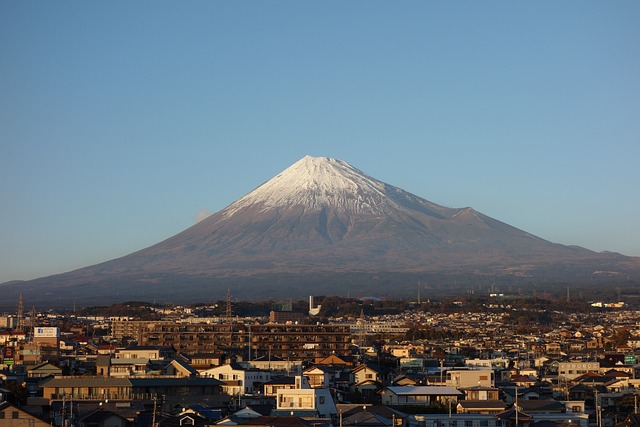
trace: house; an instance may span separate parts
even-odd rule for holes
[[[136,346],[122,349],[117,349],[115,355],[115,359],[139,359],[160,360],[170,358],[173,352],[170,348],[152,346]]]
[[[188,413],[181,413],[177,415],[163,415],[161,419],[157,423],[158,427],[208,427],[212,424],[211,421],[206,418],[194,413],[186,412]]]
[[[132,376],[146,374],[150,369],[150,359],[146,358],[111,358],[110,363],[109,376],[116,378],[126,378]]]
[[[33,378],[41,378],[49,376],[62,375],[62,369],[52,364],[47,362],[42,363],[37,365],[30,368],[30,370],[28,366],[28,377]]]
[[[484,387],[479,386],[467,388],[462,390],[465,395],[465,400],[480,400],[484,401],[499,400],[499,389],[494,387]]]
[[[127,419],[116,413],[101,409],[97,409],[92,412],[83,416],[78,419],[78,427],[126,427],[129,425]]]
[[[289,375],[301,375],[303,361],[299,359],[295,360],[286,359],[273,355],[264,355],[257,358],[241,363],[245,368],[253,368],[263,370],[277,371],[281,373],[285,373]]]
[[[378,392],[382,387],[391,383],[391,372],[388,368],[373,364],[367,364],[361,364],[352,370],[353,383],[352,386],[352,392],[360,394],[365,402],[371,402],[376,397]]]
[[[249,407],[245,407],[231,414],[225,418],[221,420],[216,423],[218,425],[234,425],[243,424],[244,421],[248,419],[257,418],[264,415],[256,411]]]
[[[276,396],[278,390],[283,389],[296,389],[296,377],[283,377],[281,378],[273,379],[263,384],[263,391],[264,395],[269,396]],[[308,377],[301,377],[306,381],[308,382]]]
[[[330,427],[330,424],[324,424],[315,420],[312,422],[297,416],[292,416],[263,416],[251,419],[244,420],[241,425],[263,427],[267,426],[272,427]]]
[[[15,346],[19,342],[24,342],[26,339],[26,333],[18,331],[0,331],[0,345],[5,346],[5,345],[10,346]]]
[[[35,427],[50,427],[50,424],[7,402],[2,402],[0,405],[0,426],[5,427],[20,427],[24,426]]]
[[[236,362],[232,361],[231,363],[200,371],[200,376],[214,378],[224,382],[223,391],[230,395],[235,395],[245,393],[254,393],[262,391],[262,385],[266,382],[270,381],[271,377],[271,371],[255,369],[246,369]]]
[[[571,361],[567,362],[558,362],[558,375],[559,379],[567,380],[571,381],[589,372],[598,372],[600,368],[600,362]]]
[[[97,400],[112,399],[127,400],[131,399],[131,383],[128,379],[124,378],[84,377],[56,377],[48,380],[41,384],[42,394],[43,398],[54,400],[61,399],[65,396],[78,400]]]
[[[223,383],[215,378],[193,378],[189,377],[177,378],[157,376],[159,377],[141,378],[130,378],[131,388],[133,399],[137,400],[144,399],[152,399],[156,396],[163,396],[163,401],[167,406],[171,406],[179,404],[185,405],[197,402],[212,407],[218,408],[228,403],[228,395],[222,394],[221,390]]]
[[[345,370],[345,367],[340,365],[318,365],[306,369],[301,373],[309,379],[309,383],[312,388],[329,388],[336,387],[343,377],[348,374],[348,370]]]
[[[276,407],[271,413],[272,416],[295,416],[309,418],[331,418],[338,414],[335,403],[329,389],[311,388],[307,380],[304,376],[295,376],[294,388],[279,388],[276,392]]]
[[[537,389],[533,388],[504,387],[502,387],[501,390],[503,394],[503,398],[505,402],[509,405],[513,404],[516,400],[520,401],[529,400],[536,400],[540,399],[540,395]],[[515,397],[517,392],[517,398]]]
[[[218,380],[213,378],[186,378],[164,377],[160,376],[143,378],[143,377],[120,378],[104,377],[55,377],[44,381],[40,386],[43,398],[51,402],[55,400],[70,399],[77,401],[121,401],[125,402],[151,400],[158,396],[163,396],[163,404],[170,405],[182,403],[194,400],[215,407],[228,400],[228,396],[222,395],[220,391],[222,383]]]
[[[457,403],[458,399],[462,398],[463,393],[455,388],[447,386],[391,386],[384,388],[381,392],[382,404],[387,405],[405,406],[412,405],[429,406],[437,403],[442,404],[447,404],[450,402]]]
[[[110,344],[101,344],[103,345],[99,345],[96,349],[97,354],[100,355],[114,355],[117,349],[118,348],[114,345]]]
[[[163,370],[165,375],[180,377],[189,377],[194,378],[199,376],[199,372],[185,361],[180,359],[173,359]]]
[[[342,404],[338,406],[339,413],[341,420],[340,425],[380,427],[387,426],[394,426],[403,425],[403,421],[407,416],[407,414],[383,405]]]
[[[562,413],[566,412],[566,408],[564,404],[558,401],[552,400],[519,400],[516,405],[519,410],[530,415],[542,413]]]
[[[215,353],[199,353],[190,356],[190,365],[196,369],[200,371],[208,369],[213,367],[218,366],[223,364],[225,359],[224,355]]]
[[[211,423],[215,423],[222,418],[222,409],[215,409],[205,406],[198,404],[193,404],[186,407],[182,407],[181,414],[194,414],[199,416],[205,419]]]
[[[456,412],[461,414],[465,413],[470,414],[498,414],[504,412],[506,405],[503,401],[499,400],[462,400],[457,403],[456,408]]]
[[[317,366],[341,366],[345,368],[350,368],[354,367],[354,364],[350,357],[344,356],[340,357],[335,354],[332,354],[326,357],[316,358],[314,365]]]
[[[366,381],[373,381],[383,385],[389,385],[391,382],[391,370],[385,367],[373,364],[366,363],[358,366],[352,370],[352,374],[355,384],[362,383]]]
[[[477,426],[490,427],[503,427],[506,425],[497,419],[497,415],[487,414],[472,414],[466,413],[462,414],[458,413],[446,414],[420,414],[407,416],[405,427],[423,427],[427,426],[440,427],[448,426],[465,427],[473,427]],[[519,423],[519,427],[524,427],[524,423]]]
[[[445,385],[450,387],[463,388],[478,386],[489,387],[495,387],[495,378],[493,370],[489,369],[474,369],[470,370],[454,369],[446,371],[446,378]]]
[[[536,380],[528,376],[519,374],[515,374],[510,376],[510,381],[519,387],[530,387],[536,384]]]
[[[276,409],[270,414],[273,416],[285,416],[290,415],[294,416],[307,417],[329,418],[337,416],[338,412],[330,390],[317,388],[302,388],[298,389],[282,389],[278,390],[276,398]]]
[[[393,380],[392,385],[397,386],[414,386],[419,384],[419,381],[417,377],[406,375],[400,375]]]

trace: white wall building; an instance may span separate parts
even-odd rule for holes
[[[234,395],[246,393],[256,393],[261,391],[262,384],[271,380],[271,371],[255,369],[246,369],[236,363],[231,363],[200,371],[201,377],[212,377],[226,383],[222,388],[228,395]]]
[[[600,368],[600,363],[598,362],[572,361],[567,362],[558,362],[558,377],[562,379],[568,380],[572,380],[580,376],[589,372],[598,372]]]
[[[495,379],[493,370],[489,369],[463,370],[454,370],[456,369],[446,371],[446,379],[445,384],[450,387],[463,388],[474,387],[478,386],[485,387],[495,387]]]

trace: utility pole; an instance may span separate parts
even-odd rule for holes
[[[595,393],[595,397],[596,417],[596,422],[598,427],[601,427],[601,412],[599,400],[598,392],[596,389]]]
[[[152,427],[157,427],[156,413],[157,411],[157,395],[154,395],[153,400],[154,403],[153,412]]]
[[[516,427],[518,427],[519,418],[518,415],[519,410],[518,409],[518,388],[516,385],[515,390],[515,419]]]

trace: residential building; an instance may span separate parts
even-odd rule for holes
[[[455,388],[447,386],[390,386],[384,388],[381,392],[382,404],[401,406],[416,405],[429,406],[437,403],[442,404],[449,404],[450,402],[455,405],[459,399],[463,397],[463,393]]]
[[[207,378],[215,378],[225,383],[222,387],[224,392],[230,395],[234,395],[246,393],[257,393],[262,391],[263,384],[271,380],[271,371],[267,370],[252,369],[248,369],[233,361],[231,363],[211,368],[200,372],[201,376]]]
[[[576,361],[570,361],[566,362],[558,362],[558,375],[559,379],[568,380],[570,381],[576,378],[589,372],[598,372],[600,368],[600,362]]]
[[[32,415],[20,408],[8,402],[2,402],[0,405],[0,426],[5,427],[50,427],[50,424]]]
[[[272,415],[302,416],[309,417],[329,418],[337,416],[338,412],[330,390],[317,388],[301,388],[291,389],[281,389],[277,391],[276,402],[276,410],[272,411]]]
[[[495,381],[494,371],[489,369],[480,369],[464,370],[453,369],[446,371],[446,378],[445,385],[458,388],[467,388],[476,386],[487,387],[494,387]]]

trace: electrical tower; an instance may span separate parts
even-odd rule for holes
[[[24,310],[22,293],[20,293],[19,298],[17,310],[18,324],[18,330],[20,331],[24,331],[25,327],[24,318]]]

